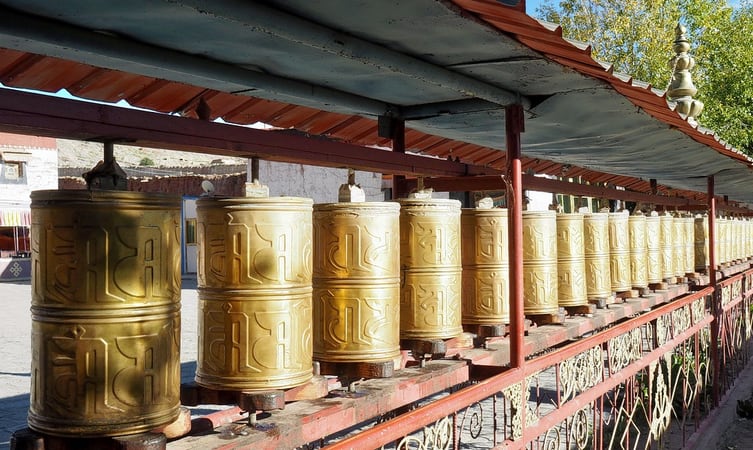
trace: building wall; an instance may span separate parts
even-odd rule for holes
[[[260,181],[269,187],[271,196],[295,196],[311,198],[317,203],[337,202],[339,186],[347,181],[347,170],[309,166],[305,165],[260,161],[259,174]],[[131,178],[128,182],[128,190],[140,192],[169,192],[192,196],[200,196],[203,192],[201,185],[202,181],[207,180],[211,181],[215,187],[214,195],[225,196],[244,196],[247,175],[244,173],[227,175],[195,175],[171,177]],[[380,201],[384,199],[381,174],[369,172],[356,171],[356,181],[365,191],[367,201]],[[65,177],[60,179],[59,185],[61,189],[84,189],[85,185],[82,178]]]
[[[0,208],[15,206],[28,208],[30,204],[30,195],[32,191],[44,189],[56,189],[58,184],[57,177],[57,152],[55,148],[10,147],[0,142],[0,152],[7,154],[8,150],[28,152],[30,156],[28,162],[12,161],[13,156],[9,162],[4,159],[0,162],[0,173],[5,175],[9,165],[23,164],[23,176],[16,180],[0,177]]]

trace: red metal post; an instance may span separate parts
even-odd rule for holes
[[[707,177],[708,216],[709,246],[709,281],[714,290],[712,296],[712,310],[713,320],[711,323],[711,345],[712,381],[712,402],[714,406],[718,406],[719,398],[719,373],[720,369],[719,350],[718,351],[721,314],[720,296],[716,276],[717,256],[715,251],[716,233],[716,225],[715,221],[716,211],[714,176]]]
[[[398,153],[405,154],[405,123],[403,120],[395,119],[391,119],[392,123],[391,129],[392,149],[393,152]],[[394,200],[405,196],[404,187],[405,176],[401,175],[393,175],[392,192],[392,199]]]
[[[510,311],[510,367],[518,368],[523,366],[525,356],[523,350],[524,318],[523,283],[523,262],[522,209],[523,203],[522,180],[521,147],[521,134],[524,130],[524,113],[521,105],[510,105],[505,108],[506,141],[507,161],[507,186],[506,193],[508,212],[508,235],[510,270],[510,285],[509,289]]]

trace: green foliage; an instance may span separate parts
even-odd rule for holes
[[[154,166],[154,162],[151,158],[147,157],[144,157],[140,160],[139,165],[142,166]]]
[[[697,98],[705,103],[705,110],[697,120],[702,126],[712,129],[723,139],[741,151],[753,154],[753,42],[753,3],[744,0],[735,10],[720,0],[561,0],[557,2],[547,0],[536,12],[537,16],[548,21],[561,24],[565,36],[577,40],[591,43],[594,58],[614,64],[614,70],[628,74],[664,91],[668,86],[671,74],[669,61],[674,55],[672,48],[675,27],[679,22],[686,26],[696,66],[692,73],[694,83],[698,90]]]

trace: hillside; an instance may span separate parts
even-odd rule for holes
[[[131,146],[115,145],[114,154],[117,162],[123,168],[143,166],[142,161],[147,158],[153,163],[149,167],[193,167],[208,166],[220,162],[221,165],[244,165],[248,160],[241,158],[219,157],[221,156]],[[60,168],[90,168],[103,158],[103,144],[97,143],[58,139],[58,164]]]

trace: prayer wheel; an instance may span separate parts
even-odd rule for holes
[[[659,283],[663,281],[662,270],[661,244],[660,235],[661,231],[660,218],[658,215],[650,215],[646,217],[646,231],[647,253],[647,277],[648,283]]]
[[[343,202],[314,205],[313,220],[313,357],[317,360],[335,362],[361,362],[390,360],[400,356],[399,319],[400,278],[399,261],[399,204],[392,202]]]
[[[32,336],[31,398],[28,419],[29,426],[38,432],[66,437],[98,437],[137,434],[172,422],[178,417],[180,401],[180,197],[119,191],[36,191],[31,194],[33,287],[31,304]]]
[[[208,197],[197,200],[198,268],[198,284],[199,302],[198,335],[199,345],[195,380],[200,385],[217,390],[262,390],[291,388],[307,382],[312,376],[312,341],[311,337],[312,315],[312,199],[290,197],[268,198],[230,198]]]
[[[592,213],[584,215],[584,241],[585,275],[588,299],[597,299],[609,297],[612,291],[611,287],[609,241],[608,214],[604,213]]]
[[[509,323],[509,276],[507,210],[498,208],[462,209],[461,220],[462,240],[461,244],[462,266],[462,323],[472,325],[490,325]]]
[[[674,276],[679,277],[685,277],[685,250],[686,242],[685,229],[682,217],[676,215],[673,219],[673,264]]]
[[[400,309],[400,339],[450,339],[462,333],[461,312],[461,295],[460,202],[456,200],[423,198],[398,199],[401,206],[400,215],[401,302]]]
[[[717,264],[724,264],[728,261],[727,256],[728,256],[727,233],[727,220],[721,217],[716,220],[717,230],[717,242],[715,242],[717,259]]]
[[[585,274],[584,233],[584,219],[582,214],[556,214],[557,248],[558,300],[558,306],[580,306],[588,303],[588,298]]]
[[[648,287],[647,247],[646,226],[646,217],[640,212],[630,216],[628,220],[629,230],[629,247],[630,265],[631,281],[632,287],[641,288]]]
[[[674,219],[669,213],[660,214],[660,241],[662,265],[662,275],[663,279],[669,279],[674,277]]]
[[[557,252],[557,236],[556,215],[555,211],[523,211],[522,217],[523,225],[523,279],[524,313],[533,315],[542,314],[555,314],[559,311],[558,300]]]
[[[709,265],[709,253],[708,216],[704,215],[697,215],[694,220],[694,232],[695,244],[694,248],[695,256],[695,271],[704,271]]]
[[[695,242],[694,219],[692,216],[687,216],[682,218],[684,229],[685,246],[684,247],[684,266],[686,274],[691,274],[695,272]]]
[[[628,220],[628,213],[619,212],[617,213],[609,213],[609,230],[611,289],[616,292],[621,292],[630,291],[632,284],[630,266],[629,231]]]

